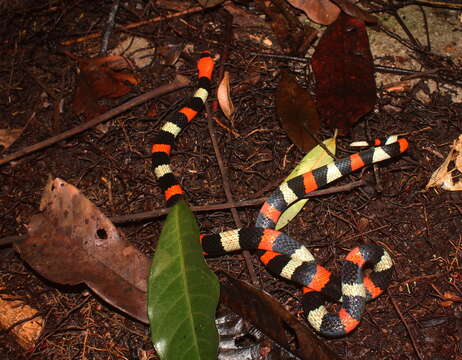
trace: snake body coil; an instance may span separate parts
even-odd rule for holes
[[[270,271],[304,286],[304,295],[302,301],[309,322],[320,334],[331,337],[338,337],[349,333],[358,325],[367,301],[380,295],[389,284],[393,268],[391,257],[382,247],[372,244],[360,246],[350,251],[343,262],[341,280],[316,262],[312,254],[307,248],[280,231],[275,230],[276,223],[285,209],[308,194],[362,167],[398,156],[408,148],[407,140],[395,138],[384,145],[366,150],[301,175],[281,184],[264,204],[259,212],[255,227],[251,227],[226,231],[219,234],[201,235],[201,243],[205,253],[214,256],[245,249],[261,251],[260,259]],[[188,100],[183,107],[168,119],[158,134],[152,149],[152,161],[154,170],[165,196],[168,206],[171,206],[183,196],[183,190],[173,174],[170,165],[170,154],[176,138],[179,134],[203,107],[209,92],[214,63],[209,53],[204,53],[198,61],[199,79],[199,86],[193,97]],[[342,303],[341,308],[335,313],[329,313],[324,306],[326,300]],[[369,276],[364,276],[362,270],[365,265],[374,266]]]

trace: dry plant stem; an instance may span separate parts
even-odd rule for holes
[[[195,213],[200,212],[204,212],[221,210],[228,209],[243,207],[249,207],[256,206],[260,205],[266,201],[267,197],[257,198],[258,199],[245,200],[231,203],[229,202],[224,203],[207,205],[199,206],[191,206],[191,210]],[[154,218],[168,214],[170,208],[161,208],[150,211],[133,214],[124,215],[112,217],[110,219],[112,222],[118,224],[123,223],[140,221]],[[0,240],[0,246],[1,244],[1,239]]]
[[[212,118],[212,114],[210,106],[206,103],[208,129],[212,142],[215,154],[219,167],[222,179],[223,186],[228,203],[234,204],[234,200],[228,180],[227,170],[224,165],[218,144]],[[232,39],[232,25],[233,17],[229,12],[225,11],[223,16],[225,24],[224,45],[221,55],[221,63],[218,72],[219,80],[221,83],[224,73],[224,65],[229,57],[229,50]],[[252,283],[257,286],[259,285],[252,262],[250,253],[247,249],[242,252]],[[242,224],[240,220],[239,215],[235,207],[231,207],[231,212],[235,223],[238,228],[242,228]],[[216,112],[219,103],[216,100],[213,106],[213,111]]]
[[[105,56],[107,52],[109,40],[110,37],[115,24],[115,18],[119,8],[120,2],[120,0],[113,0],[113,2],[108,18],[105,31],[102,39],[102,43],[100,51],[100,56]]]
[[[212,142],[219,167],[221,174],[223,186],[226,195],[227,201],[233,205],[234,201],[228,179],[227,170],[224,165],[219,149],[218,142],[216,138],[210,106],[206,103],[207,118],[208,128]],[[253,266],[251,259],[250,252],[244,249],[243,254],[249,274],[251,280],[254,285],[258,285],[258,281]],[[231,210],[232,215],[237,227],[241,228],[242,224],[240,220],[239,215],[235,207],[232,207]]]
[[[247,200],[199,206],[192,206],[191,209],[194,212],[203,212],[254,206],[260,205],[268,199],[267,196],[255,199]],[[136,222],[159,217],[168,214],[170,208],[159,208],[151,211],[125,215],[110,217],[110,220],[115,224],[120,224],[132,222]],[[314,191],[306,195],[306,197],[316,197],[341,192],[351,191],[353,189],[365,185],[365,180],[360,180],[351,183],[326,189]],[[0,238],[0,246],[9,244],[26,239],[28,235],[13,235]],[[380,230],[382,228],[378,228],[365,233],[363,234],[367,234],[374,231]]]
[[[166,20],[173,18],[179,17],[185,15],[194,13],[199,12],[204,10],[204,8],[200,6],[199,6],[164,16],[159,16],[151,19],[138,22],[123,26],[115,27],[120,30],[127,30],[139,27],[145,25]],[[79,38],[66,41],[59,43],[63,46],[68,46],[77,43],[83,42],[92,39],[98,38],[102,36],[102,32],[96,32]]]
[[[391,302],[407,331],[414,349],[417,355],[420,360],[424,360],[423,356],[420,352],[416,342],[409,326],[402,314],[390,291],[388,291],[389,297],[389,298]]]
[[[437,73],[438,69],[434,69],[426,71],[417,71],[406,69],[400,68],[374,64],[374,71],[381,73],[389,73],[398,75],[409,76],[408,79],[421,77],[424,78],[431,78],[440,81],[458,86],[462,86],[462,81],[457,80],[453,80],[442,77]],[[277,54],[254,53],[250,53],[250,55],[255,56],[266,57],[283,60],[300,62],[305,63],[310,63],[312,58],[308,58],[293,56]]]
[[[11,161],[41,149],[45,148],[58,142],[80,133],[110,119],[115,116],[120,114],[135,106],[139,105],[151,99],[185,87],[191,83],[189,79],[183,76],[178,75],[171,83],[164,85],[132,99],[123,104],[116,107],[76,127],[43,141],[27,147],[4,157],[0,159],[0,166],[5,164]]]

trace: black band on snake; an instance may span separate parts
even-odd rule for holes
[[[211,235],[201,235],[201,241],[205,254],[215,256],[238,250],[260,250],[260,259],[271,272],[304,286],[304,295],[302,301],[309,323],[322,335],[332,337],[343,336],[355,329],[359,323],[367,301],[376,298],[386,289],[391,279],[393,264],[391,257],[382,247],[372,244],[360,246],[351,250],[344,260],[340,280],[323,267],[317,264],[313,256],[307,248],[280,231],[275,230],[276,223],[284,210],[295,202],[303,198],[310,192],[318,189],[362,167],[398,156],[408,148],[408,141],[396,137],[391,140],[381,142],[385,145],[366,150],[301,175],[281,184],[264,204],[259,212],[255,227],[237,229]],[[158,134],[152,149],[152,161],[155,174],[165,195],[167,206],[171,206],[183,196],[184,192],[172,172],[170,165],[170,153],[176,138],[187,125],[203,108],[209,92],[214,63],[210,53],[204,53],[198,61],[199,79],[198,89],[182,108],[169,117]],[[329,313],[324,306],[326,300],[342,303],[340,310],[334,313]],[[364,276],[362,269],[367,265],[373,266],[370,276]]]

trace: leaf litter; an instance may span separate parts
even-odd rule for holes
[[[371,217],[370,225],[376,223],[380,229],[380,237],[375,233],[373,228],[365,229],[367,236],[363,233],[352,235],[368,241],[384,242],[398,253],[396,259],[400,266],[400,272],[396,276],[397,283],[391,294],[402,309],[412,309],[404,315],[408,320],[418,345],[428,353],[453,356],[455,349],[450,347],[458,342],[458,321],[454,312],[455,305],[444,307],[444,313],[438,308],[434,308],[434,301],[426,296],[428,292],[426,279],[427,273],[445,287],[451,279],[460,279],[456,273],[448,274],[443,272],[440,263],[444,261],[445,254],[444,249],[449,246],[445,239],[459,233],[454,214],[446,217],[453,207],[453,203],[441,204],[431,191],[422,196],[414,191],[421,189],[429,175],[427,168],[436,168],[434,159],[426,156],[420,144],[431,142],[445,143],[452,140],[460,108],[454,103],[445,103],[437,91],[432,94],[431,102],[424,104],[422,108],[416,107],[410,92],[405,92],[397,97],[386,95],[381,101],[379,112],[370,115],[367,122],[360,122],[355,127],[355,137],[364,138],[363,134],[358,135],[357,131],[370,131],[373,136],[378,132],[386,134],[398,127],[400,132],[418,130],[422,122],[434,125],[434,132],[413,136],[413,146],[418,161],[429,162],[426,166],[416,167],[409,161],[402,169],[399,162],[388,178],[388,171],[385,186],[393,189],[392,200],[401,207],[393,207],[393,211],[389,211],[388,192],[382,199],[360,202],[354,193],[340,202],[332,200],[317,203],[318,210],[312,216],[308,214],[307,223],[301,220],[291,229],[298,238],[304,237],[297,228],[302,228],[309,233],[309,239],[320,246],[316,257],[325,255],[324,260],[334,257],[334,253],[352,245],[347,230],[324,214],[331,213],[338,217],[338,211],[344,212],[355,221],[356,212],[366,214]],[[84,172],[80,186],[96,193],[101,200],[105,198],[98,193],[96,176],[101,172],[110,177],[105,166],[92,166],[100,161],[101,153],[95,154],[86,148],[81,149],[89,143],[86,137],[79,137],[83,140],[65,152],[63,156],[47,155],[45,163],[42,153],[34,164],[35,177],[30,177],[30,161],[15,164],[17,171],[12,175],[13,182],[4,181],[1,189],[6,188],[5,194],[15,195],[15,197],[2,197],[6,207],[4,214],[4,230],[12,232],[19,229],[24,220],[32,211],[25,206],[29,200],[23,188],[27,187],[38,193],[37,178],[45,178],[50,168],[67,171],[73,176],[79,176]],[[414,357],[413,351],[405,332],[399,319],[390,314],[387,301],[377,303],[370,313],[374,326],[367,323],[364,327],[347,339],[331,342],[338,352],[344,355],[345,348],[350,355],[359,358],[369,358],[378,353],[382,355],[388,350],[395,359],[401,356]],[[119,137],[116,146],[102,141],[98,144],[104,152],[111,154],[118,164],[127,164],[127,167],[111,166],[111,173],[127,182],[131,185],[122,192],[114,186],[114,196],[127,197],[127,206],[116,208],[115,211],[124,212],[133,210],[132,204],[137,204],[135,208],[148,209],[153,205],[151,199],[146,197],[145,182],[141,175],[145,169],[141,167],[132,172],[131,153],[126,150],[126,139]],[[238,173],[240,186],[236,186],[236,194],[245,199],[250,188],[257,190],[261,187],[261,181],[252,174],[258,173],[267,180],[274,177],[284,178],[285,174],[280,172],[279,164],[284,164],[281,168],[286,170],[286,163],[290,165],[295,157],[302,156],[295,149],[285,154],[281,144],[288,147],[288,140],[281,140],[281,135],[276,135],[273,142],[269,143],[263,131],[254,136],[255,141],[246,143],[245,139],[239,139],[238,147],[257,149],[256,151],[271,151],[274,157],[270,172],[262,166],[258,166],[247,174]],[[268,112],[268,104],[263,102],[261,94],[253,91],[250,110],[246,108],[246,99],[236,98],[247,122],[236,124],[247,133],[262,128],[277,128]],[[120,340],[114,336],[120,326],[133,323],[121,320],[117,315],[93,306],[87,309],[92,312],[91,319],[97,321],[110,313],[115,329],[107,329],[111,339],[100,347],[107,350],[109,343],[128,358],[133,350],[129,342],[132,335],[121,335]],[[237,65],[249,70],[256,69],[261,76],[261,80],[255,87],[259,89],[266,89],[269,84],[274,88],[274,61],[258,62],[258,68],[253,60],[242,62],[233,61],[233,66]],[[203,138],[203,132],[196,132],[193,129],[181,151],[195,153],[195,158],[183,162],[191,167],[191,173],[187,175],[188,180],[193,181],[193,171],[202,177],[198,140]],[[83,334],[76,334],[73,339],[63,337],[59,334],[47,344],[49,352],[54,348],[56,353],[65,348],[71,353],[73,348],[80,351],[68,356],[93,356],[80,347],[84,339]],[[194,28],[203,30],[208,25],[201,16],[199,22],[193,17],[175,23],[175,31],[179,31],[183,37],[190,33],[198,34]],[[445,315],[450,321],[452,327],[442,326],[425,329],[413,326],[415,320],[422,321],[422,316],[431,317]],[[223,200],[217,195],[219,191],[209,191],[195,183],[194,196],[200,194],[205,201]],[[124,129],[134,144],[143,144],[145,139],[139,136],[146,131],[136,123],[136,127]],[[68,294],[64,292],[56,292],[59,303],[51,301],[51,306],[63,303],[69,308],[79,294]],[[266,278],[269,282],[268,289],[276,295],[293,290],[278,282],[282,289],[274,286],[273,278]],[[91,323],[86,328],[89,341],[95,341],[93,333],[104,329]],[[380,41],[387,51],[380,57],[386,59],[395,58],[388,41]],[[239,42],[235,53],[245,59],[253,49],[247,49]],[[201,220],[209,228],[225,224],[219,218],[213,223],[205,215]],[[157,229],[149,224],[140,233],[150,239]],[[400,111],[396,115],[384,114],[387,108],[382,106],[384,102],[389,106],[387,101]],[[16,265],[21,265],[13,257],[5,255],[5,264],[12,262]],[[208,178],[210,189],[220,189],[212,178]],[[397,228],[380,228],[382,220],[389,224],[393,224]],[[239,164],[232,163],[231,176],[239,170]],[[36,137],[37,127],[33,127],[34,133],[27,136],[32,142]],[[233,267],[231,260],[220,259],[217,263],[227,262],[225,266]],[[438,339],[444,329],[444,339],[450,339],[442,344]],[[438,62],[423,64],[425,68],[438,66]],[[28,99],[24,91],[21,97],[23,105],[27,103]],[[88,320],[87,315],[78,314],[77,320]],[[232,143],[227,143],[230,152],[237,151]],[[37,286],[31,286],[27,291],[36,294]],[[370,212],[372,206],[380,208],[380,213]],[[412,200],[408,202],[399,197],[400,193]],[[165,103],[172,103],[177,97],[166,99]],[[16,66],[14,75],[21,74],[20,68]],[[241,8],[254,13],[251,8],[242,6],[239,1]],[[17,273],[5,270],[6,277]],[[431,260],[431,254],[436,254],[440,259]],[[421,206],[425,209],[425,216],[420,216]],[[431,241],[432,246],[430,256],[427,243]],[[142,204],[131,201],[138,196]],[[6,179],[10,174],[10,169],[2,168],[7,174]],[[80,167],[76,166],[77,159],[84,164]],[[155,357],[148,346],[148,356]],[[233,82],[239,83],[239,77],[233,77]],[[405,282],[413,276],[418,276],[411,282]],[[371,336],[375,331],[381,334],[377,337]],[[75,23],[71,20],[57,25]],[[105,352],[97,352],[96,357],[101,356]],[[448,115],[442,109],[451,109]],[[239,269],[235,261],[233,270]],[[26,280],[32,284],[30,275]],[[72,29],[61,33],[72,33]],[[400,227],[404,221],[407,227]],[[332,251],[324,251],[328,246]],[[253,216],[249,216],[247,220],[251,221]],[[457,242],[454,241],[456,254]],[[436,43],[432,37],[432,46]],[[270,50],[277,52],[277,47]],[[420,217],[425,218],[425,222],[421,221]],[[102,337],[95,340],[104,341]],[[162,103],[159,111],[163,111]],[[10,292],[14,285],[10,284]],[[141,326],[137,330],[144,331]],[[71,326],[75,323],[70,319]],[[171,39],[161,39],[167,42]],[[434,35],[431,28],[430,35]],[[277,154],[282,153],[284,158]],[[26,172],[20,172],[27,168]]]

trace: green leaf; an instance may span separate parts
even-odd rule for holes
[[[148,287],[148,315],[150,323],[152,341],[157,352],[162,360],[217,360],[218,334],[215,325],[215,312],[219,296],[219,284],[215,275],[208,267],[202,255],[202,249],[199,242],[199,230],[193,214],[184,201],[179,201],[170,211],[163,228],[151,266]]]
[[[332,157],[320,146],[318,145],[307,154],[305,156],[285,180],[286,181],[304,173],[311,171],[327,164],[333,161]],[[283,212],[276,225],[276,229],[279,230],[286,226],[301,210],[308,200],[309,199],[302,199],[293,204]],[[335,154],[336,148],[336,136],[333,137],[323,142],[332,154]]]

